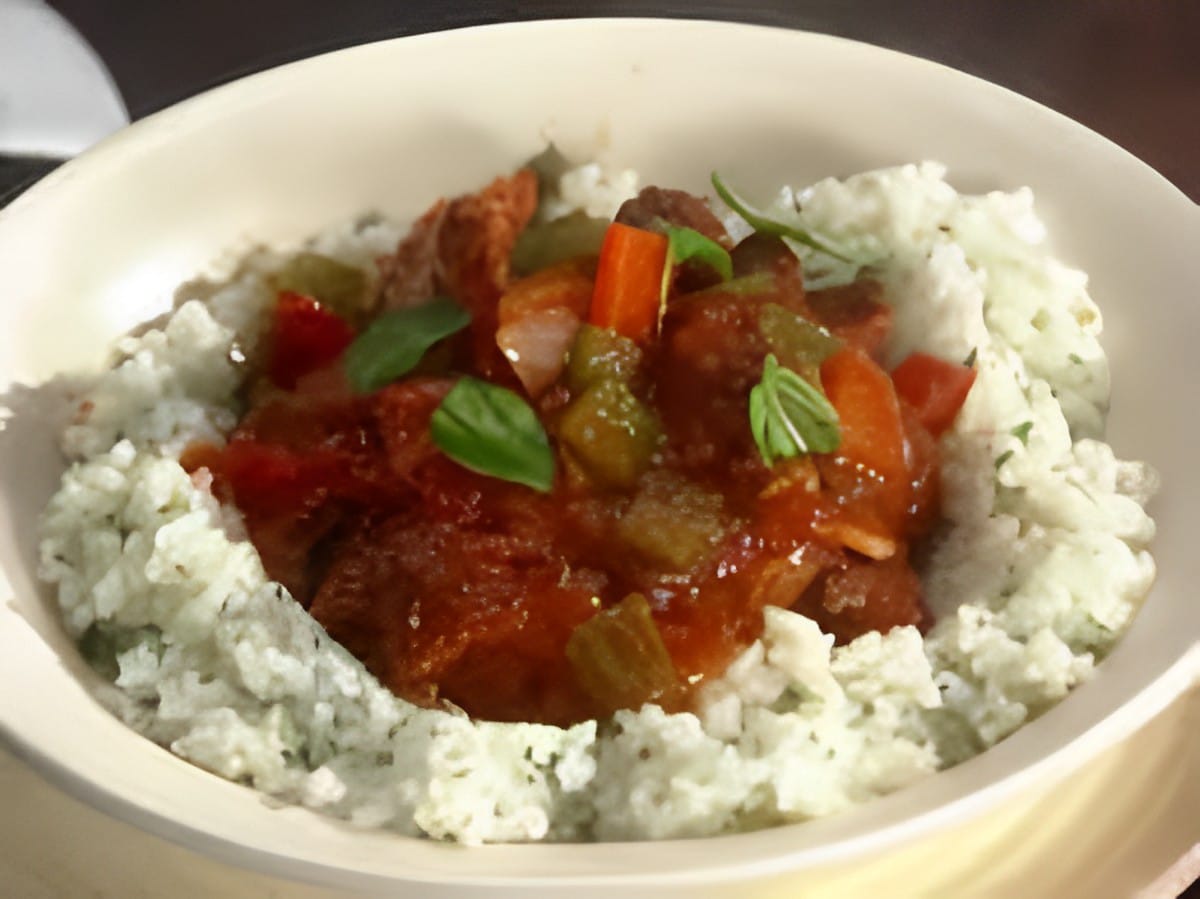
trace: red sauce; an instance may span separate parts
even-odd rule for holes
[[[566,724],[593,716],[602,709],[578,684],[563,649],[576,626],[633,592],[644,594],[683,688],[667,704],[687,705],[687,686],[718,674],[761,632],[763,607],[776,604],[810,616],[840,641],[899,625],[927,625],[919,582],[910,563],[913,545],[938,517],[936,442],[898,399],[887,374],[872,359],[891,320],[870,282],[841,289],[843,303],[803,291],[797,262],[758,239],[734,261],[772,276],[764,292],[744,293],[716,288],[671,299],[658,342],[646,348],[631,389],[662,423],[663,442],[649,469],[627,490],[598,487],[564,457],[550,494],[469,471],[440,453],[429,436],[429,419],[460,373],[489,374],[500,362],[477,330],[449,344],[441,371],[408,378],[366,396],[352,393],[307,314],[305,339],[326,354],[312,372],[288,357],[287,384],[260,391],[225,448],[192,447],[184,465],[212,469],[218,496],[237,505],[269,574],[287,586],[327,630],[396,693],[425,706],[448,700],[480,719]],[[822,382],[842,421],[842,444],[836,453],[765,465],[747,426],[747,393],[761,376],[766,346],[759,320],[768,301],[831,326],[846,346],[822,364]],[[559,382],[535,403],[552,439],[573,393]],[[489,282],[473,268],[470,305],[494,304],[510,278],[502,271]],[[444,242],[458,248],[472,238],[461,236]]]

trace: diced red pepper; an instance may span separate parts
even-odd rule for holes
[[[607,230],[601,250],[589,319],[591,324],[611,329],[636,341],[647,342],[657,331],[664,268],[667,262],[668,240],[665,235],[614,222]]]
[[[976,374],[974,368],[946,361],[924,353],[917,352],[910,355],[891,373],[897,394],[913,408],[919,421],[934,437],[938,437],[952,425],[975,380]]]
[[[276,303],[268,373],[273,383],[291,391],[302,376],[316,370],[338,358],[352,341],[355,334],[350,325],[337,315],[321,306],[315,299],[291,292],[281,292]]]

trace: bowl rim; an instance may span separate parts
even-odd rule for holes
[[[646,844],[613,843],[569,844],[574,852],[598,854],[638,845],[655,845],[666,862],[653,870],[634,873],[526,873],[518,877],[482,870],[435,878],[403,878],[408,883],[503,886],[692,885],[793,871],[807,866],[858,857],[916,839],[992,809],[1004,796],[1037,783],[1049,785],[1150,719],[1200,679],[1200,638],[1137,693],[1138,702],[1128,702],[1031,764],[899,822],[833,842],[786,853],[763,850],[729,862],[714,853],[679,866],[680,846],[694,850],[697,840],[672,840]],[[864,51],[900,64],[971,82],[974,89],[1004,103],[1019,106],[1077,135],[1158,179],[1160,189],[1200,212],[1180,188],[1116,143],[1053,109],[999,85],[938,62],[861,41],[811,31],[729,21],[655,17],[614,17],[538,20],[479,25],[397,37],[339,49],[284,64],[213,87],[145,117],[104,140],[31,187],[0,212],[0,227],[18,219],[26,208],[40,204],[65,189],[82,168],[102,165],[169,126],[177,117],[204,117],[248,92],[266,91],[284,83],[298,70],[330,65],[353,55],[484,36],[542,31],[548,34],[587,28],[613,36],[628,28],[686,29],[746,34],[769,33],[787,40],[821,42]],[[397,884],[395,877],[289,856],[232,840],[216,832],[169,817],[90,779],[80,767],[42,751],[7,720],[0,720],[0,741],[59,787],[112,817],[225,862],[291,879],[326,885],[375,887]],[[705,845],[735,841],[747,843],[770,831],[702,838]],[[507,845],[504,852],[544,852],[544,846]],[[779,832],[813,825],[813,821],[774,828]],[[1038,722],[1031,723],[1004,743],[1014,740]],[[0,623],[11,614],[9,606],[0,611]],[[1004,742],[987,754],[1002,750]]]

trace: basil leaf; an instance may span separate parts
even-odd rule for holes
[[[781,367],[772,353],[765,358],[762,379],[751,391],[749,401],[749,414],[752,436],[765,462],[770,466],[778,459],[795,457],[808,452],[831,452],[840,444],[840,430],[836,411],[821,391],[789,369]]]
[[[668,225],[665,232],[669,242],[669,259],[672,266],[693,260],[706,265],[719,275],[722,281],[729,281],[733,275],[733,264],[729,252],[716,241],[689,227]]]
[[[424,305],[385,313],[368,326],[347,349],[344,360],[345,372],[352,386],[359,392],[370,392],[382,387],[412,370],[428,349],[440,340],[459,331],[471,321],[469,313],[449,298],[436,297]]]
[[[532,408],[516,393],[475,378],[463,377],[456,383],[432,415],[430,429],[433,441],[447,456],[467,468],[482,474],[525,485],[541,492],[549,492],[554,484],[555,460],[546,433]]]
[[[723,202],[757,231],[776,236],[792,239],[845,263],[852,264],[852,260],[834,250],[808,232],[801,228],[770,218],[741,199],[725,184],[717,173],[713,172],[711,176],[712,185]]]

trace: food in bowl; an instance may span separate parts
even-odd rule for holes
[[[56,584],[67,627],[111,684],[100,695],[130,725],[188,760],[268,793],[364,824],[465,842],[693,837],[826,815],[910,783],[994,744],[1083,681],[1129,621],[1154,576],[1145,503],[1156,481],[1147,466],[1119,461],[1100,439],[1109,384],[1084,276],[1051,259],[1028,191],[963,198],[927,163],[820,182],[757,213],[715,182],[740,215],[721,220],[699,199],[655,188],[634,196],[633,174],[569,169],[501,178],[480,193],[433,206],[408,234],[374,219],[321,236],[297,255],[256,254],[226,284],[197,287],[164,326],[120,343],[122,358],[83,399],[63,444],[75,461],[43,520],[43,576]]]

